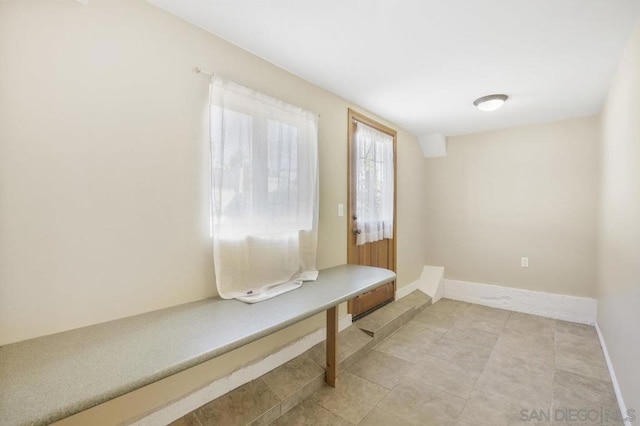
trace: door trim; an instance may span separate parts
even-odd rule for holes
[[[393,137],[394,177],[394,217],[392,246],[394,254],[391,270],[395,272],[397,271],[397,201],[397,131],[374,120],[348,107],[347,144],[347,224],[346,228],[347,240],[347,264],[358,264],[358,261],[353,259],[357,254],[355,247],[350,241],[353,237],[352,228],[352,219],[353,214],[352,210],[351,189],[351,159],[352,141],[355,130],[354,125],[354,120],[370,126]],[[354,312],[354,303],[353,299],[348,302],[348,313]],[[397,287],[396,281],[393,281],[393,293],[395,294]]]

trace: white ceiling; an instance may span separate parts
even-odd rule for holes
[[[599,111],[623,50],[640,13],[640,0],[271,0],[148,0],[154,4],[219,36],[301,77],[368,109],[417,135],[436,133],[452,135],[595,114]],[[505,93],[511,97],[502,109],[491,113],[478,111],[471,102],[478,97],[493,93]]]

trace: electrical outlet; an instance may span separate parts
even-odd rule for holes
[[[528,268],[529,266],[529,258],[527,257],[522,257],[521,260],[521,267]]]
[[[342,204],[338,204],[338,210],[337,208],[338,213],[338,217],[343,217],[344,215],[344,205]]]

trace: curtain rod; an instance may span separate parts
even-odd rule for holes
[[[194,70],[197,73],[206,75],[211,77],[214,76],[214,73],[211,72],[203,69],[199,67],[195,67]]]

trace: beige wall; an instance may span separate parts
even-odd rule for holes
[[[596,222],[598,175],[598,123],[596,118],[582,118],[544,124],[520,127],[448,138],[448,156],[427,160],[424,190],[427,195],[424,222],[426,229],[427,264],[444,266],[446,278],[578,296],[595,297]],[[520,257],[529,257],[529,268],[520,267]]]
[[[337,203],[346,203],[347,107],[363,110],[141,0],[91,0],[86,7],[73,0],[0,2],[0,254],[0,345],[196,300],[215,295],[208,213],[208,144],[206,139],[207,77],[192,72],[196,65],[319,114],[320,208],[318,268],[346,263],[346,217],[337,217]],[[400,287],[418,279],[425,256],[419,228],[423,194],[414,183],[421,181],[423,160],[415,137],[398,128],[398,283]],[[321,315],[219,359],[211,370],[233,369],[322,325]],[[150,391],[147,396],[156,402],[168,398],[167,387]],[[198,373],[196,382],[178,377],[187,387],[207,382],[206,374]]]
[[[627,408],[640,411],[640,343],[638,327],[640,323],[640,27],[639,23],[625,52],[616,76],[612,82],[602,114],[602,187],[599,242],[598,323],[602,331]]]
[[[191,71],[196,65],[320,114],[320,234],[317,266],[324,268],[346,262],[346,219],[336,216],[336,203],[346,203],[346,146],[347,108],[355,106],[142,1],[91,0],[86,7],[73,0],[41,1],[0,2],[0,301],[0,345],[216,295],[208,225],[208,153],[205,124],[208,79]],[[599,319],[629,408],[640,408],[640,378],[634,368],[640,353],[633,326],[639,324],[640,226],[640,31],[636,31],[610,92],[602,117],[602,153],[599,144],[600,123],[597,118],[584,118],[449,138],[447,157],[424,160],[414,137],[398,128],[398,280],[400,288],[418,278],[423,264],[446,266],[447,278],[589,297],[599,296]],[[150,409],[320,327],[323,318],[317,316],[294,327],[97,409],[93,415],[115,421]],[[600,153],[603,159],[599,257],[596,244]],[[520,256],[530,257],[530,268],[520,268]],[[598,286],[595,279],[598,259],[600,263]]]
[[[320,174],[321,178],[318,265],[321,269],[346,262],[346,217],[337,217],[337,204],[346,202],[346,149],[347,107],[353,105],[143,1],[90,1],[87,7],[71,0],[48,2],[22,1],[0,3],[0,118],[0,284],[0,344],[121,317],[215,295],[208,213],[208,149],[205,124],[209,79],[192,71],[196,65],[320,114]],[[398,128],[399,244],[399,286],[417,279],[423,261],[421,238],[414,232],[419,220],[422,193],[409,184],[420,179],[422,161],[415,138]]]

